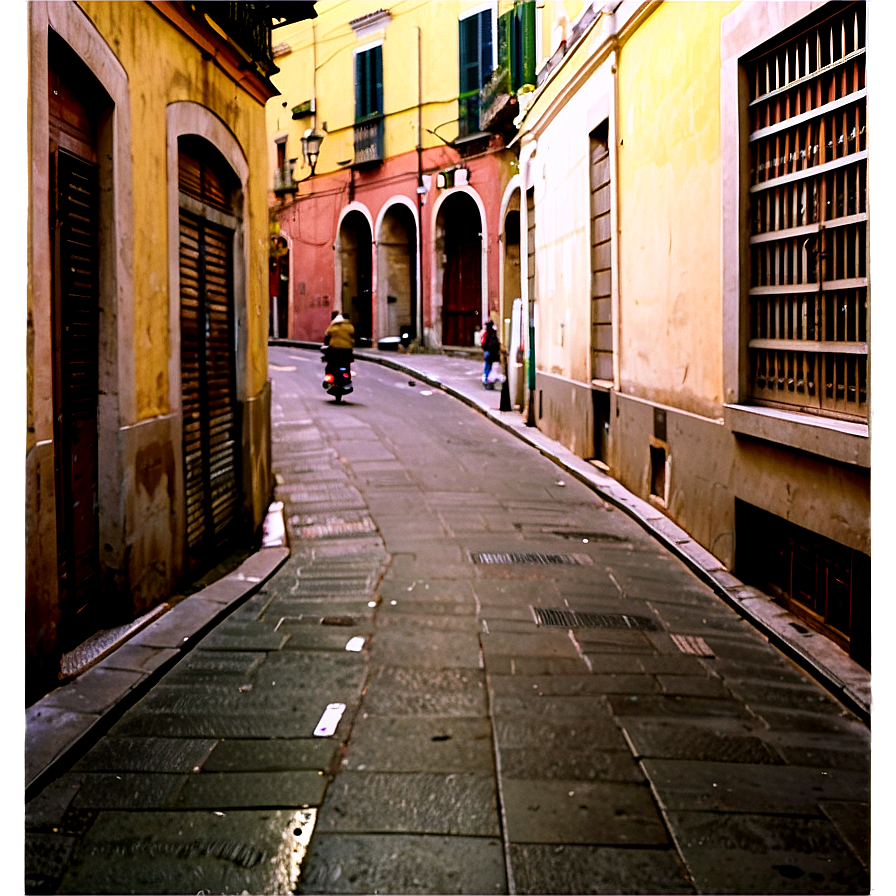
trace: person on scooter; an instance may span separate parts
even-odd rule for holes
[[[327,347],[326,355],[327,367],[331,365],[348,367],[354,359],[353,350],[355,343],[353,324],[348,320],[338,310],[332,312],[331,323],[325,331],[324,343]]]

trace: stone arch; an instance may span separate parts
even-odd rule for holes
[[[376,301],[378,325],[377,337],[400,337],[406,333],[409,339],[417,338],[417,328],[420,273],[418,268],[419,229],[415,206],[403,197],[399,197],[383,207],[377,221],[377,274]]]

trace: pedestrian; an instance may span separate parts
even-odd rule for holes
[[[493,321],[489,319],[486,323],[481,339],[481,345],[484,350],[484,361],[483,384],[486,389],[494,389],[494,383],[500,379],[500,341]],[[498,365],[497,370],[492,372],[493,365]]]

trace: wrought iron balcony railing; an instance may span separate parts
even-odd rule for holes
[[[275,172],[273,189],[276,194],[295,191],[297,186],[293,178],[292,165],[290,164],[279,169]]]
[[[243,52],[248,57],[257,64],[264,75],[269,76],[278,70],[273,61],[271,51],[271,14],[266,4],[257,4],[250,2],[219,2],[219,0],[206,0],[206,2],[192,4],[196,11],[211,18]]]
[[[354,124],[354,167],[364,167],[378,164],[383,161],[383,146],[384,120],[383,116],[376,116]]]

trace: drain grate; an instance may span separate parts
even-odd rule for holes
[[[473,563],[486,565],[499,564],[531,564],[554,565],[587,565],[593,562],[589,555],[579,554],[552,554],[507,552],[509,553],[479,553],[469,552],[469,556]]]
[[[573,628],[629,629],[643,631],[656,631],[658,626],[651,618],[624,614],[601,614],[589,612],[579,612],[566,609],[536,607],[530,606],[537,625]]]
[[[708,657],[716,657],[713,651],[707,644],[703,638],[698,636],[680,635],[672,634],[671,638],[681,652],[692,655]]]

